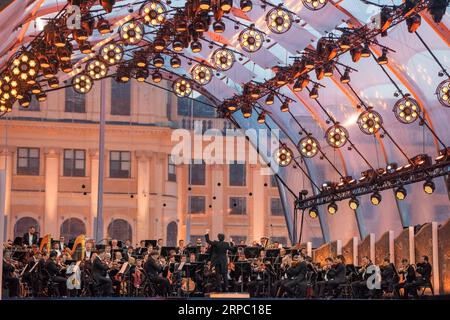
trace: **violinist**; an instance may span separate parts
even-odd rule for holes
[[[420,261],[417,265],[416,272],[416,278],[412,283],[405,286],[405,290],[408,290],[411,294],[412,292],[413,296],[417,298],[418,294],[417,293],[417,289],[421,286],[431,283],[431,279],[432,267],[427,256],[423,255],[425,256],[421,256]]]
[[[3,280],[3,283],[7,285],[9,288],[9,296],[12,297],[18,297],[20,284],[19,279],[16,274],[15,271],[16,271],[16,267],[14,262],[11,257],[11,254],[8,250],[4,255],[3,262],[3,266],[2,268],[3,272],[2,276]]]
[[[346,274],[345,259],[343,255],[338,255],[335,259],[334,264],[332,268],[333,271],[329,274],[331,276],[330,277],[326,284],[326,288],[330,290],[335,290],[340,284],[344,284],[346,281]],[[335,293],[336,297],[337,293]]]
[[[413,283],[416,279],[416,272],[413,265],[409,264],[408,259],[404,258],[405,259],[402,259],[400,268],[398,270],[398,274],[399,272],[400,279],[399,283],[395,284],[394,287],[394,293],[395,297],[399,298],[400,296],[400,289],[403,288],[403,297],[407,299],[409,295],[409,291],[413,288]]]
[[[164,262],[158,259],[159,254],[156,250],[151,252],[144,266],[146,272],[150,282],[154,284],[159,287],[160,294],[163,296],[167,296],[170,283],[167,278],[163,278],[160,274],[163,270],[165,266]]]
[[[387,291],[392,291],[393,287],[395,273],[395,269],[393,265],[388,257],[385,257],[380,268],[381,270],[381,289]]]
[[[333,260],[332,258],[328,257],[325,260],[325,265],[320,269],[319,270],[322,274],[322,278],[321,280],[316,282],[314,294],[315,297],[323,297],[326,286],[328,281],[334,277]]]
[[[48,279],[57,284],[56,290],[57,288],[56,294],[59,296],[63,295],[61,296],[65,297],[67,289],[66,288],[66,278],[62,276],[61,272],[62,268],[61,264],[57,263],[57,253],[56,251],[52,251],[49,256],[49,258],[46,263],[45,267],[50,278]]]
[[[126,250],[126,251],[123,252],[123,257],[125,261],[128,261],[133,255],[133,247],[129,246],[128,246]]]
[[[370,290],[369,290],[367,285],[367,281],[374,271],[370,272],[368,271],[369,267],[373,265],[373,264],[369,257],[363,255],[362,260],[362,266],[358,271],[358,272],[360,279],[351,283],[352,291],[355,297],[358,298],[362,298],[365,293],[369,292],[369,297],[373,297],[374,293],[374,289]]]
[[[296,257],[295,262],[291,266],[286,272],[288,276],[287,280],[283,281],[281,285],[282,291],[285,291],[287,295],[291,297],[295,295],[296,288],[299,288],[300,293],[300,297],[306,297],[306,290],[307,286],[306,279],[307,268],[307,264],[303,256],[300,255]]]
[[[107,255],[104,251],[100,255],[96,252],[94,252],[91,259],[92,263],[92,272],[94,280],[101,286],[102,294],[104,296],[112,296],[112,280],[107,276],[107,272],[109,268],[105,262]]]

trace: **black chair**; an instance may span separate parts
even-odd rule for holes
[[[421,285],[417,288],[420,293],[420,296],[424,296],[425,291],[428,289],[431,291],[432,296],[434,296],[434,291],[433,286],[431,282],[432,281],[429,281]]]

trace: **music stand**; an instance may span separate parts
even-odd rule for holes
[[[169,255],[171,250],[175,250],[176,252],[176,247],[168,247],[164,246],[161,249],[161,251],[160,255],[164,257],[170,256]]]
[[[187,247],[186,246],[185,251],[187,251],[187,254],[185,254],[189,256],[191,253],[195,253],[197,256],[198,250],[198,248],[196,247]]]
[[[154,248],[155,248],[157,244],[157,240],[145,240],[145,247],[147,247],[151,244],[153,247]]]
[[[13,242],[13,245],[16,246],[22,246],[23,244],[23,238],[21,237],[16,237]]]
[[[197,264],[185,263],[183,266],[182,271],[186,276],[187,280],[188,278],[187,285],[187,294],[189,295],[189,283],[190,276],[191,274],[195,274],[195,271],[197,267]]]
[[[240,269],[239,270],[240,277],[242,278],[241,285],[241,292],[243,292],[244,280],[244,273],[247,274],[251,274],[251,264],[247,261],[236,261],[235,263],[234,261],[235,267],[236,268]]]
[[[246,258],[255,258],[259,257],[260,251],[261,251],[261,247],[245,247],[244,249],[244,253]]]
[[[205,262],[209,260],[211,255],[209,254],[199,254],[198,258],[198,262]]]

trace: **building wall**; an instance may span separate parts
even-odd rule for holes
[[[231,236],[246,237],[248,242],[264,236],[288,237],[283,216],[272,216],[270,212],[270,199],[279,197],[277,188],[271,186],[270,177],[260,175],[261,165],[246,165],[246,185],[242,187],[229,186],[229,165],[206,165],[206,183],[202,186],[190,186],[188,182],[189,165],[177,165],[176,170],[176,183],[168,179],[168,157],[175,142],[170,141],[172,133],[185,117],[178,116],[175,110],[176,99],[163,90],[135,82],[131,83],[131,111],[129,116],[111,115],[110,79],[106,79],[106,118],[104,180],[104,235],[107,235],[108,226],[114,219],[124,219],[131,225],[134,243],[142,239],[166,238],[167,225],[175,220],[178,227],[178,239],[185,239],[188,216],[188,197],[197,195],[206,196],[205,214],[191,214],[191,235],[203,235],[207,228],[214,233],[223,232]],[[92,238],[97,208],[99,153],[98,149],[100,98],[100,85],[96,84],[91,92],[86,95],[86,113],[65,112],[65,89],[49,93],[47,101],[40,104],[40,111],[21,110],[16,106],[11,114],[0,122],[0,169],[7,169],[6,193],[7,237],[12,238],[14,234],[14,225],[21,217],[33,217],[39,222],[41,236],[50,233],[55,237],[59,236],[61,223],[70,218],[78,218],[85,224],[88,236]],[[40,167],[38,175],[19,175],[17,171],[17,147],[39,148]],[[64,177],[64,149],[85,149],[85,177]],[[129,178],[110,178],[110,151],[131,151],[131,172]],[[229,200],[230,196],[241,196],[247,198],[247,215],[238,216],[229,214]],[[224,119],[207,119],[212,121],[212,127],[221,130],[225,127]],[[246,142],[245,149],[252,148]]]

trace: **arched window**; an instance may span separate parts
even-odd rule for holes
[[[177,244],[177,223],[173,221],[167,225],[167,232],[166,236],[167,240],[166,242],[168,247],[172,246],[175,247]]]
[[[31,217],[23,217],[16,221],[16,222],[14,226],[14,238],[18,237],[22,237],[26,232],[28,232],[29,227],[34,226],[36,230],[37,234],[40,231],[39,224],[37,220]]]
[[[132,228],[131,226],[126,220],[122,219],[115,219],[109,224],[108,229],[108,236],[113,239],[122,240],[120,241],[132,240]]]
[[[65,220],[62,224],[60,228],[60,236],[65,238],[66,241],[74,240],[76,237],[82,234],[86,234],[86,227],[83,221],[77,218],[70,218]]]

